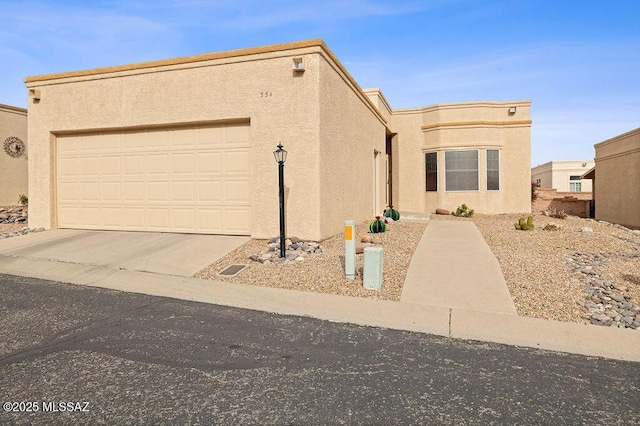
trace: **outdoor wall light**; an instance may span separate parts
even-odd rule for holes
[[[284,166],[287,156],[287,151],[283,149],[283,147],[280,142],[276,149],[273,153],[279,169],[279,199],[280,221],[280,259],[285,257],[286,244],[285,241],[285,213],[284,190]]]
[[[305,65],[303,59],[304,58],[293,58],[293,69],[295,72],[299,72],[301,73],[305,71]]]
[[[515,114],[516,110],[516,107],[514,106],[510,107],[509,108],[508,113],[511,115]]]

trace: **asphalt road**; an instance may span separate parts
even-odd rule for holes
[[[342,324],[301,317],[285,316],[227,307],[0,275],[0,400],[3,404],[0,423],[19,424],[448,424],[640,424],[640,364],[432,336],[424,334]]]

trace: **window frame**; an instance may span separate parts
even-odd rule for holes
[[[451,150],[445,150],[444,167],[444,182],[445,180],[444,191],[447,192],[480,192],[480,158],[479,153],[480,149],[453,149]],[[477,181],[477,189],[460,189],[462,190],[455,189],[447,190],[447,176],[446,157],[448,153],[471,152],[476,151]]]

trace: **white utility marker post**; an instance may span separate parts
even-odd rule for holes
[[[363,287],[368,290],[380,290],[382,285],[383,277],[383,247],[365,247],[364,252],[363,283]]]
[[[347,278],[351,279],[355,279],[356,275],[356,243],[355,220],[346,220],[344,229],[345,241],[345,251],[344,255],[345,265],[345,273]]]

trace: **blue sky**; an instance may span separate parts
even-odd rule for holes
[[[532,100],[532,166],[553,160],[588,159],[594,156],[593,144],[640,126],[640,0],[586,0],[578,1],[514,0],[328,1],[158,0],[98,1],[0,1],[0,103],[26,107],[25,76],[101,67],[322,37],[363,88],[380,87],[393,108],[421,107],[437,103],[479,100]]]

